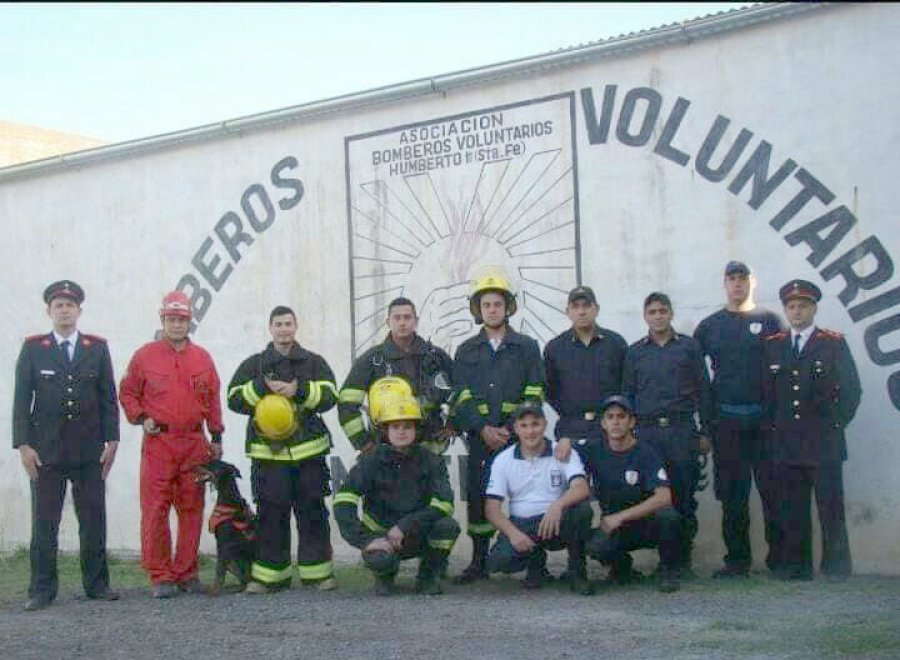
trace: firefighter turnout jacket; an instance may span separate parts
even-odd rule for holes
[[[231,410],[249,416],[246,434],[246,453],[251,459],[289,463],[296,463],[327,454],[331,446],[330,434],[320,415],[335,405],[337,397],[334,375],[324,358],[294,343],[286,356],[275,350],[271,341],[265,350],[246,359],[237,369],[228,387],[228,405]],[[278,443],[274,443],[260,436],[253,419],[255,405],[271,391],[266,384],[267,379],[288,382],[296,379],[298,384],[297,393],[293,398],[299,417],[298,429],[292,436]]]
[[[451,394],[450,383],[452,364],[446,352],[416,335],[409,350],[405,351],[396,345],[389,336],[382,343],[371,348],[356,359],[340,391],[338,404],[339,420],[345,434],[355,449],[360,449],[378,436],[373,429],[366,429],[362,413],[362,406],[371,385],[380,378],[387,376],[403,376],[410,384],[414,395],[422,406],[425,437],[434,438],[443,425],[440,416],[440,406],[449,400]],[[438,388],[434,379],[443,373],[447,382],[447,389]]]
[[[457,350],[454,363],[454,382],[458,391],[454,407],[454,419],[458,429],[478,433],[486,425],[503,426],[517,406],[525,399],[543,400],[545,379],[542,358],[537,342],[533,339],[515,331],[510,326],[496,352],[492,347],[484,330],[464,342]]]
[[[334,496],[333,509],[343,538],[353,546],[362,549],[376,538],[384,536],[392,526],[397,525],[404,534],[416,534],[431,527],[440,519],[453,516],[454,499],[444,460],[418,444],[411,446],[407,452],[400,452],[384,442],[373,453],[360,456],[339,492]],[[439,549],[450,550],[454,540],[430,539],[429,544]],[[435,543],[447,543],[447,548],[439,548]],[[358,506],[362,503],[362,517],[358,516]]]

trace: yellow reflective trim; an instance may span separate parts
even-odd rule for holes
[[[507,414],[513,412],[518,406],[518,404],[514,403],[502,402],[501,409],[502,413]]]
[[[368,514],[369,513],[364,512],[363,513],[361,520],[364,526],[372,532],[378,534],[385,534],[389,529],[381,525],[373,518]]]
[[[455,543],[455,539],[453,540],[439,540],[433,539],[428,541],[428,545],[432,548],[449,552],[451,551]]]
[[[365,390],[350,387],[346,387],[341,389],[338,396],[339,403],[344,404],[362,404],[365,398],[366,394]]]
[[[437,498],[433,497],[429,502],[429,506],[433,507],[448,516],[453,516],[454,507],[453,503],[441,500]]]
[[[524,397],[539,398],[543,399],[543,387],[539,385],[527,385],[524,389]]]
[[[496,530],[492,524],[488,522],[482,523],[468,523],[467,532],[469,536],[489,537],[493,535]]]
[[[274,569],[264,566],[260,563],[254,562],[251,567],[251,578],[256,581],[266,584],[277,584],[291,579],[292,575],[291,566],[289,565],[281,569]]]
[[[254,407],[258,404],[262,397],[257,393],[252,380],[245,383],[242,387],[242,395],[246,402],[252,407]]]
[[[320,402],[322,397],[321,383],[317,381],[308,381],[309,393],[302,405],[306,409],[312,410],[316,408]]]
[[[357,506],[361,500],[361,496],[353,492],[343,490],[334,495],[333,502],[334,505],[343,504],[348,504],[353,506]]]
[[[476,409],[479,414],[484,415],[488,415],[489,411],[488,405],[486,403],[482,403],[477,405]]]
[[[242,394],[242,389],[244,385],[242,383],[241,385],[237,385],[233,387],[228,390],[228,398],[230,398],[236,394]]]
[[[304,442],[289,446],[284,446],[277,452],[273,451],[271,445],[261,442],[252,442],[248,454],[251,459],[291,462],[301,461],[329,452],[330,444],[327,436],[321,435]]]
[[[357,415],[349,420],[342,424],[342,428],[347,437],[351,438],[364,431],[365,429],[365,425],[361,415]]]
[[[470,389],[463,389],[460,393],[457,399],[457,405],[461,404],[466,401],[473,398]]]
[[[298,564],[297,569],[298,577],[303,580],[321,580],[333,576],[333,565],[332,561],[326,561],[313,564]]]

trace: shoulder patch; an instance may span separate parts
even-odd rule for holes
[[[765,337],[764,339],[767,341],[784,339],[789,336],[789,331],[783,330],[785,331],[780,331],[776,333]]]
[[[39,334],[35,335],[26,336],[24,340],[25,343],[32,343],[37,342],[41,340],[45,340],[49,344],[50,340],[48,335],[44,334]]]
[[[81,338],[83,345],[88,346],[92,342],[106,343],[108,341],[104,337],[97,335],[93,334],[81,333]]]
[[[830,339],[837,340],[843,339],[844,335],[841,333],[836,331],[825,329],[819,329],[819,334],[823,337]]]

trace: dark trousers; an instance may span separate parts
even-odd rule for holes
[[[468,519],[467,534],[476,540],[481,539],[489,540],[494,534],[496,530],[487,520],[485,514],[483,493],[487,483],[487,477],[494,454],[485,445],[479,434],[475,432],[467,433],[468,455],[466,469],[467,501],[467,515]]]
[[[682,537],[681,561],[690,565],[693,539],[698,531],[696,492],[700,478],[699,456],[696,430],[692,420],[673,420],[670,425],[664,427],[651,423],[640,423],[637,432],[641,442],[648,442],[662,459],[668,475],[672,491],[674,508],[681,515]]]
[[[30,547],[31,578],[29,588],[29,598],[55,599],[58,589],[57,560],[59,526],[68,481],[72,482],[72,496],[79,525],[80,557],[83,588],[87,596],[99,595],[108,588],[109,578],[106,554],[105,490],[99,461],[76,465],[44,465],[38,469],[38,479],[31,484],[32,500],[32,535]]]
[[[843,503],[842,464],[835,462],[817,466],[776,463],[775,470],[778,486],[778,509],[777,535],[772,570],[793,577],[812,577],[812,542],[811,499],[815,492],[821,527],[823,548],[820,569],[826,575],[850,575],[852,568]]]
[[[752,554],[749,533],[750,522],[749,509],[749,498],[753,481],[755,480],[762,504],[766,542],[771,546],[775,521],[772,509],[774,500],[771,464],[761,444],[762,439],[757,417],[743,419],[724,419],[720,421],[714,439],[714,455],[715,494],[722,506],[722,535],[727,551],[724,564],[747,570],[752,564]]]
[[[594,530],[586,546],[587,556],[607,564],[614,564],[621,561],[631,551],[644,548],[659,548],[661,571],[677,571],[681,562],[681,533],[682,519],[679,513],[672,507],[666,507],[643,519],[625,523],[610,535],[598,528]]]
[[[777,534],[773,545],[772,560],[770,567],[775,573],[790,577],[808,578],[812,576],[811,499],[815,468],[814,466],[777,463],[774,467],[775,477],[778,483]]]
[[[852,571],[852,563],[845,519],[842,462],[835,461],[820,464],[814,476],[814,490],[821,527],[822,544],[821,573],[828,575],[850,575]]]
[[[430,525],[411,530],[405,535],[399,552],[387,553],[363,553],[364,564],[377,575],[389,577],[397,574],[401,561],[418,557],[421,559],[420,574],[426,572],[436,573],[449,554],[460,532],[459,524],[452,517],[442,517]]]
[[[530,568],[537,568],[544,565],[547,550],[555,551],[565,548],[569,553],[569,568],[577,573],[583,570],[584,544],[589,536],[592,511],[588,502],[581,502],[566,510],[561,518],[559,535],[551,539],[542,539],[538,537],[538,529],[543,516],[524,518],[511,516],[510,520],[518,529],[530,537],[537,546],[529,553],[521,553],[515,549],[510,540],[505,534],[501,534],[491,549],[487,561],[488,572],[514,573]]]
[[[253,495],[257,505],[257,557],[251,569],[251,578],[270,586],[288,586],[291,580],[291,516],[295,516],[298,535],[298,549],[297,553],[298,575],[302,580],[322,580],[333,574],[329,516],[324,499],[329,492],[330,475],[323,456],[296,463],[282,464],[277,462],[253,461],[252,468]]]

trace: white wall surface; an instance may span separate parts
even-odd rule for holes
[[[160,297],[188,274],[204,280],[193,260],[209,236],[213,245],[200,257],[220,281],[194,304],[207,307],[193,338],[212,352],[225,384],[242,358],[266,345],[268,311],[278,303],[298,310],[300,343],[326,356],[341,381],[349,370],[353,351],[370,342],[387,300],[404,290],[422,307],[422,333],[451,348],[474,330],[458,303],[475,266],[498,261],[510,267],[522,291],[516,323],[543,341],[566,328],[564,292],[579,280],[596,288],[602,323],[634,342],[644,333],[640,302],[650,290],[664,290],[674,299],[677,330],[690,333],[700,320],[723,304],[721,269],[730,258],[748,261],[759,275],[758,303],[780,311],[776,290],[791,277],[810,279],[823,288],[818,324],[845,332],[863,377],[863,402],[849,432],[850,458],[845,470],[847,513],[855,564],[859,572],[900,572],[900,497],[891,477],[900,469],[896,439],[900,385],[890,400],[888,378],[897,371],[897,334],[866,343],[866,329],[900,311],[895,304],[855,323],[847,309],[899,286],[894,275],[843,304],[844,279],[821,274],[839,257],[869,236],[876,236],[888,256],[900,254],[900,239],[896,227],[900,93],[893,65],[900,60],[900,8],[879,4],[821,9],[708,37],[435,94],[183,146],[174,146],[73,168],[0,181],[1,257],[5,274],[0,371],[8,376],[0,395],[0,422],[9,430],[14,366],[23,336],[50,329],[40,295],[47,282],[71,277],[88,292],[80,329],[108,337],[118,379],[135,349],[154,336]],[[123,420],[122,445],[108,488],[109,548],[135,551],[139,546],[138,476],[141,436]],[[30,490],[16,452],[0,452],[0,550],[28,544]],[[443,165],[422,176],[392,174],[389,163],[374,164],[372,152],[403,146],[403,126],[450,140]],[[786,235],[842,204],[858,219],[853,229],[814,267],[806,244],[788,245]],[[743,128],[753,133],[745,149],[723,181],[711,182],[697,168],[696,155],[719,115],[731,120],[712,162],[715,167]],[[770,176],[790,158],[789,174],[763,202],[751,200],[752,180],[739,187],[734,180],[763,140],[771,146]],[[713,566],[722,556],[717,506],[708,490],[701,495],[699,560]],[[804,188],[801,167],[830,191],[834,199],[811,198],[780,231],[768,222]],[[616,87],[607,140],[591,144],[581,89],[600,113],[607,85]],[[486,135],[473,122],[490,119],[511,130],[495,154],[456,144],[456,137]],[[253,243],[239,245],[236,261],[214,231],[227,212],[235,212]],[[249,463],[242,457],[244,418],[226,413],[225,455],[249,475]],[[335,454],[348,469],[354,457],[333,412],[326,417],[335,439]],[[661,108],[642,145],[623,143],[640,132],[642,119],[655,94]],[[75,519],[68,509],[60,537],[63,549],[78,547]],[[684,165],[663,148],[673,112],[684,116],[668,143],[688,157]],[[627,95],[637,99],[631,123],[616,131]],[[255,232],[242,205],[242,195],[266,227]],[[546,123],[547,134],[522,136],[521,126]],[[273,167],[283,180],[302,180],[302,198],[290,183],[273,184]],[[859,275],[871,273],[877,262],[870,256],[856,264]],[[260,190],[273,202],[273,216],[267,221]],[[451,448],[454,484],[460,447]],[[350,547],[336,539],[336,552],[350,557]],[[755,507],[754,534],[760,544],[759,511]],[[464,506],[457,502],[457,518],[465,522]]]

